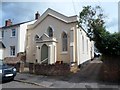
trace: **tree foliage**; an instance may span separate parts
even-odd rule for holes
[[[116,33],[112,34],[107,31],[106,32],[105,21],[105,17],[103,13],[103,11],[100,6],[97,6],[93,8],[90,6],[85,6],[87,7],[83,7],[83,9],[80,13],[79,19],[79,23],[80,27],[82,25],[87,29],[88,35],[91,39],[95,41],[95,45],[100,52],[105,55],[112,55],[117,56],[115,55],[119,56],[120,54],[120,33]]]
[[[105,24],[104,20],[105,16],[104,17],[103,11],[100,6],[97,6],[93,8],[90,6],[86,6],[85,8],[84,6],[82,12],[80,12],[79,18],[80,16],[79,21],[79,25],[82,25],[86,30],[87,28],[88,35],[91,39],[95,39],[96,38],[95,34],[96,35],[99,33],[95,31],[99,30],[97,29],[101,30],[102,29],[105,30],[105,25],[103,24]],[[100,27],[101,29],[99,29]]]

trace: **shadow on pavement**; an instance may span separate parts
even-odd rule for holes
[[[57,77],[53,76],[48,76],[49,78],[53,78],[59,80],[65,81],[73,83],[95,83],[107,85],[120,85],[120,82],[110,82],[104,81],[101,79],[102,73],[101,73],[103,62],[98,58],[95,59],[83,67],[81,68],[80,69],[77,73],[74,73],[67,76],[55,76]]]

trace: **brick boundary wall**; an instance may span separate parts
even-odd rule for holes
[[[120,56],[118,57],[114,57],[110,56],[108,57],[104,56],[102,59],[103,61],[102,70],[101,71],[102,75],[101,79],[105,81],[116,82],[120,82]]]
[[[70,66],[69,65],[64,63],[60,64],[34,64],[30,63],[29,66],[29,71],[30,73],[34,73],[38,75],[68,75],[70,72]]]

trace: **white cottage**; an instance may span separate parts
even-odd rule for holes
[[[3,60],[4,56],[4,51],[5,47],[1,41],[0,42],[0,60]]]
[[[78,22],[77,15],[68,17],[49,8],[38,18],[38,19],[34,24],[28,25],[27,40],[26,50],[27,60],[26,60],[27,62],[36,63],[43,63],[52,64],[57,62],[58,61],[63,61],[63,63],[77,63],[77,65],[79,65],[93,58],[94,56],[94,43],[92,40],[91,42],[88,36],[87,38],[87,34],[85,31],[82,27],[78,27]]]
[[[5,59],[3,58],[8,58],[10,62],[10,59],[12,59],[16,58],[19,53],[24,52],[25,52],[26,41],[27,25],[30,24],[34,23],[36,20],[29,21],[16,24],[13,24],[11,20],[10,19],[5,21],[5,26],[1,27],[0,30],[0,45],[1,43],[0,48],[0,58]]]

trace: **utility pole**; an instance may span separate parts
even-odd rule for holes
[[[118,32],[120,32],[120,0],[118,3]]]

